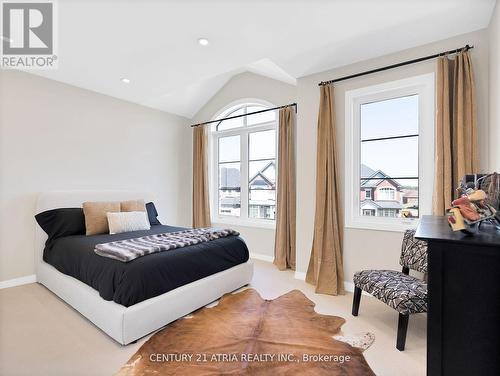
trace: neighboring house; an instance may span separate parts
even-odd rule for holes
[[[275,219],[276,203],[276,171],[275,162],[271,161],[249,179],[249,202],[248,209],[250,218],[271,219]],[[220,183],[219,187],[220,201],[219,213],[222,214],[239,216],[240,212],[241,202],[240,200],[241,182],[239,169],[222,167],[219,173],[219,179]]]
[[[240,192],[240,170],[235,168],[221,167],[219,173],[219,180],[220,182],[219,186],[221,190],[228,191],[235,191]]]
[[[249,218],[275,219],[276,203],[276,167],[274,161],[270,161],[249,180]]]
[[[219,193],[220,197],[219,206],[219,213],[225,215],[239,216],[241,203],[240,196],[241,187],[240,186],[240,169],[223,167],[219,171]]]
[[[402,209],[402,205],[398,202],[394,201],[382,201],[366,200],[361,203],[361,207],[362,215],[367,216],[375,216],[394,217],[398,217]]]
[[[380,170],[375,171],[362,163],[361,168],[360,201],[360,206],[361,214],[365,216],[374,216],[399,217],[403,208],[402,201],[402,186],[396,181],[392,179],[386,174]]]
[[[402,203],[404,208],[402,212],[403,216],[408,217],[419,217],[418,208],[418,190],[412,189],[402,189],[403,194]]]
[[[402,203],[405,204],[417,205],[418,207],[418,192],[417,190],[409,189],[403,189],[403,196]]]

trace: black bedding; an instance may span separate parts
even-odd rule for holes
[[[110,300],[127,307],[169,291],[186,284],[232,267],[247,261],[249,257],[247,246],[240,237],[232,236],[173,250],[147,255],[126,263],[97,255],[93,250],[96,244],[162,233],[184,230],[184,228],[160,225],[155,225],[149,230],[115,234],[106,234],[89,236],[77,235],[62,237],[48,243],[44,251],[43,259],[61,272],[78,279],[97,290],[103,299]]]

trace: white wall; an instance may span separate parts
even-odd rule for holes
[[[35,222],[33,217],[38,193],[49,190],[67,190],[118,189],[146,191],[154,194],[161,218],[169,224],[189,225],[191,137],[187,119],[176,116],[22,72],[0,70],[0,281],[34,274],[34,236]]]
[[[471,53],[475,72],[477,94],[480,155],[482,171],[488,171],[488,37],[486,29],[423,46],[301,78],[298,81],[298,115],[297,174],[298,178],[297,197],[297,210],[300,214],[297,218],[297,268],[298,272],[307,270],[312,242],[315,201],[316,126],[319,102],[319,93],[318,82],[355,73],[460,47],[468,43],[475,46]],[[344,234],[344,268],[346,281],[352,281],[352,276],[355,271],[368,268],[385,269],[383,268],[399,269],[399,257],[402,233],[396,232],[361,230],[346,228]],[[337,126],[338,152],[341,172],[340,179],[344,183],[344,126],[344,91],[402,78],[436,71],[436,61],[432,60],[342,82],[336,85],[335,94],[335,105]]]
[[[251,73],[243,73],[233,77],[191,120],[195,123],[213,119],[217,112],[229,104],[237,100],[248,98],[259,99],[269,102],[277,106],[279,105],[291,103],[296,101],[296,86]],[[239,231],[245,239],[251,253],[258,254],[270,257],[274,256],[274,235],[275,231],[271,229],[247,227],[232,225],[230,226]],[[223,224],[214,223],[215,226],[219,225],[224,226]]]
[[[500,50],[499,46],[500,42],[500,6],[497,1],[489,26],[489,46],[490,50],[489,59],[489,67],[490,89],[489,96],[490,100],[489,109],[490,139],[490,171],[495,171],[500,172],[500,149],[499,145],[500,139]]]

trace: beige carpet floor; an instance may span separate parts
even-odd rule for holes
[[[31,284],[0,290],[0,376],[26,375],[49,376],[67,375],[98,376],[103,375],[110,376],[119,370],[147,338],[142,339],[135,344],[122,346],[113,341],[77,312],[41,285]],[[351,316],[352,293],[336,297],[314,294],[314,288],[302,281],[295,279],[292,271],[280,272],[270,263],[255,260],[255,274],[251,284],[264,298],[272,299],[292,289],[300,289],[307,297],[315,302],[317,312],[344,317],[348,321],[342,326],[343,333],[372,332],[376,337],[375,344],[363,354],[375,373],[384,376],[425,375],[426,353],[426,316],[422,314],[412,316],[410,320],[405,351],[400,353],[395,347],[398,313],[372,298],[363,295],[358,318]]]

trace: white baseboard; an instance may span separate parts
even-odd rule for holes
[[[354,285],[352,282],[344,281],[344,289],[345,291],[353,293],[354,291]],[[295,273],[294,278],[297,279],[305,281],[306,273],[307,272],[301,272],[295,271]],[[363,291],[362,294],[366,296],[370,296],[369,294]]]
[[[3,289],[22,285],[26,284],[35,283],[36,281],[36,275],[34,274],[22,277],[12,279],[0,282],[0,289]]]
[[[344,290],[348,292],[354,292],[354,287],[355,287],[353,283],[351,282],[344,281]]]
[[[355,287],[353,282],[350,282],[344,281],[344,289],[345,291],[353,293],[354,291],[354,287]],[[367,296],[371,296],[371,295],[364,291],[362,291],[362,295]]]
[[[295,271],[294,278],[297,279],[305,281],[306,276],[306,272],[301,272]]]
[[[252,259],[260,260],[262,261],[271,262],[271,264],[274,260],[274,257],[272,256],[256,253],[250,253],[249,256]]]
[[[271,256],[255,253],[250,253],[250,258],[253,259],[269,262],[273,263],[274,259],[272,256]],[[353,293],[354,291],[354,286],[353,282],[344,281],[344,291]],[[305,281],[306,277],[306,272],[303,272],[295,271],[294,276],[294,278],[300,280]],[[369,294],[364,291],[361,293],[366,296],[370,296]]]

